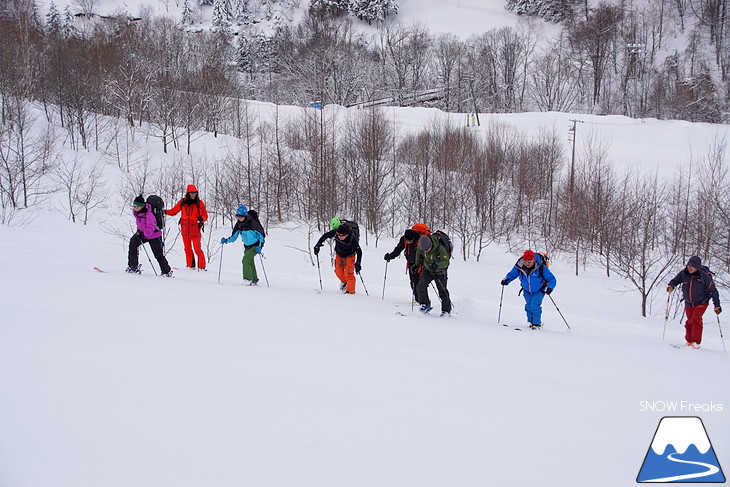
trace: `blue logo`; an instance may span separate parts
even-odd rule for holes
[[[703,423],[699,417],[664,417],[660,421],[639,473],[636,480],[640,483],[648,482],[655,483],[689,482],[706,483],[724,483],[726,480]]]

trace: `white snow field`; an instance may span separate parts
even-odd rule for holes
[[[550,300],[545,301],[544,331],[514,331],[497,323],[502,278],[517,257],[492,246],[480,262],[453,260],[449,281],[457,317],[443,318],[412,313],[402,258],[389,263],[383,300],[384,253],[393,249],[394,239],[365,248],[362,274],[370,296],[359,282],[356,296],[341,295],[326,252],[320,253],[323,289],[320,294],[317,270],[306,252],[307,231],[292,227],[272,229],[265,248],[266,287],[259,258],[260,287],[241,287],[241,244],[225,246],[220,286],[217,282],[220,260],[213,256],[205,273],[180,268],[173,279],[155,277],[143,252],[143,275],[127,275],[124,239],[108,234],[96,225],[71,224],[56,213],[45,212],[25,228],[0,226],[0,269],[3,303],[0,338],[0,485],[7,487],[399,486],[616,486],[633,484],[660,418],[666,415],[701,415],[721,464],[730,465],[728,354],[723,352],[714,313],[708,312],[703,350],[675,349],[668,344],[683,344],[683,329],[676,319],[667,324],[667,342],[662,342],[663,310],[641,319],[638,298],[622,280],[590,269],[575,278],[571,264],[555,258],[551,266],[559,281],[553,297],[572,329],[568,330]],[[523,325],[522,301],[515,282],[503,294],[502,322]],[[692,404],[676,411],[647,410],[646,404],[674,400]],[[185,266],[179,244],[168,256],[173,267]]]

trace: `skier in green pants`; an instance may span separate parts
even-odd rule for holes
[[[243,274],[244,281],[247,285],[254,286],[258,285],[258,278],[254,260],[256,254],[261,253],[265,240],[265,232],[258,219],[257,213],[253,210],[248,210],[245,205],[240,205],[236,212],[237,221],[233,229],[233,234],[228,238],[221,238],[221,244],[232,243],[240,236],[245,248],[242,260]]]

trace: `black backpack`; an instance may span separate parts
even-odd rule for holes
[[[165,226],[165,222],[164,203],[163,199],[159,196],[155,195],[149,195],[145,202],[151,205],[153,215],[155,216],[158,229],[163,230]]]
[[[440,230],[432,233],[431,235],[437,238],[438,242],[444,247],[448,254],[449,258],[453,257],[452,256],[453,250],[453,245],[451,241],[449,236],[444,232]]]
[[[357,222],[349,220],[343,220],[345,219],[341,220],[341,225],[345,225],[350,231],[350,234],[354,236],[358,242],[358,244],[360,240],[359,227]]]
[[[262,234],[263,237],[266,237],[264,230],[259,218],[258,213],[256,210],[250,209],[248,211],[248,216],[250,217],[257,222],[259,227],[258,231]]]

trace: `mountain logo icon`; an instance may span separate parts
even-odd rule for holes
[[[688,483],[692,482],[703,483],[724,483],[726,479],[722,470],[703,423],[699,417],[663,417],[660,421],[641,468],[636,480],[639,483],[666,483],[679,482]]]

